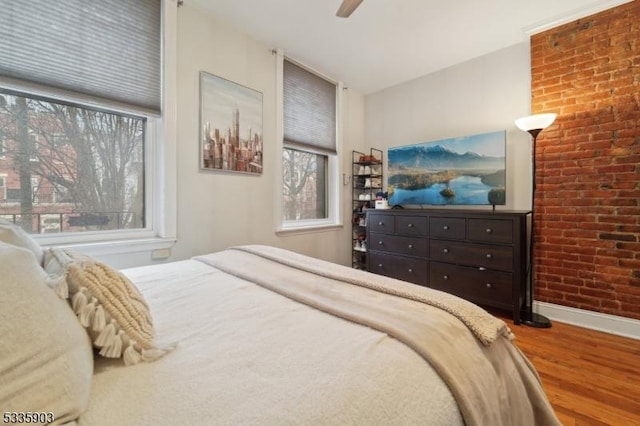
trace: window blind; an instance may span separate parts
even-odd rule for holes
[[[76,0],[30,0],[26,1],[0,0],[0,75],[26,82],[125,104],[159,114],[161,107],[161,0],[102,0],[98,1]]]
[[[283,85],[284,141],[286,145],[312,148],[329,153],[336,153],[336,85],[316,75],[285,59],[283,69]]]

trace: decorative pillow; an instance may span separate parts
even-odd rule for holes
[[[43,250],[40,245],[27,234],[23,229],[9,221],[0,218],[0,242],[3,242],[20,247],[25,248],[33,252],[39,264],[42,265],[44,255]]]
[[[51,248],[45,254],[45,269],[55,278],[50,282],[60,297],[70,299],[72,309],[82,326],[85,327],[95,347],[100,349],[99,355],[109,358],[123,358],[125,365],[131,365],[142,361],[152,361],[159,358],[175,347],[158,348],[153,343],[154,332],[152,319],[148,305],[134,284],[122,274],[103,263],[81,254],[58,248]]]
[[[0,406],[3,412],[22,412],[47,413],[38,417],[57,424],[73,421],[86,409],[89,399],[93,370],[93,354],[91,343],[66,303],[58,298],[46,284],[47,274],[37,262],[32,252],[26,249],[0,242],[0,336]]]

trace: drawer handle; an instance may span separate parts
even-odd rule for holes
[[[447,254],[448,252],[449,254],[449,249],[448,248],[444,248],[443,251],[443,253]]]
[[[383,264],[379,264],[378,266],[379,268],[383,268]]]
[[[448,225],[444,225],[443,228],[444,231],[449,230],[449,226]]]
[[[383,241],[379,240],[381,241],[378,241],[378,243],[379,245],[383,245]]]
[[[412,273],[413,271],[410,267],[408,270],[409,273]]]
[[[448,280],[449,279],[448,275],[444,274],[446,275],[443,275],[443,280]]]
[[[478,270],[480,271],[484,271],[487,269],[484,267],[479,267]]]
[[[411,224],[410,222],[407,226],[410,228],[414,227],[413,226],[412,222]]]
[[[378,222],[379,227],[380,226],[383,226],[384,225],[383,221],[382,221]]]
[[[408,248],[411,249],[413,249],[413,245],[412,244],[408,244]]]
[[[492,284],[490,283],[486,283],[486,288],[492,288]]]
[[[491,257],[493,257],[491,253],[487,253],[486,255],[486,259],[490,259],[489,260],[493,258]]]
[[[492,229],[491,228],[487,228],[486,231],[487,234],[491,234],[492,233]]]

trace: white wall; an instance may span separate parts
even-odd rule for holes
[[[276,58],[270,50],[279,46],[268,46],[229,26],[207,13],[186,2],[178,11],[178,81],[177,86],[178,147],[177,151],[178,177],[178,212],[177,241],[168,260],[179,260],[241,244],[270,244],[339,263],[350,264],[350,197],[349,186],[342,186],[343,218],[345,225],[342,229],[302,234],[276,235],[274,209],[276,189],[281,184],[276,180],[275,166],[280,153],[276,148]],[[199,171],[199,71],[205,71],[254,89],[263,93],[264,172],[259,176],[218,172]],[[344,133],[341,165],[348,174],[352,149],[364,149],[364,97],[351,89],[344,92]]]
[[[365,99],[365,139],[368,146],[384,150],[390,147],[507,129],[507,209],[530,209],[531,185],[531,148],[529,136],[515,127],[514,119],[530,114],[530,61],[529,42],[516,45],[369,95]]]
[[[179,260],[241,244],[270,244],[339,263],[350,264],[351,250],[351,202],[350,183],[341,187],[343,229],[300,234],[276,235],[275,230],[274,197],[280,184],[276,179],[275,166],[280,153],[276,148],[276,59],[271,50],[277,47],[263,44],[186,1],[177,11],[177,200],[177,243],[172,247],[170,257],[155,262]],[[344,90],[343,143],[340,147],[342,174],[351,174],[351,150],[364,151],[371,147],[385,151],[388,147],[505,129],[507,133],[507,209],[528,209],[530,205],[530,138],[512,124],[515,119],[530,112],[530,56],[527,42],[464,63],[367,96],[350,89]],[[199,171],[199,71],[206,71],[262,92],[263,96],[264,170],[261,176]],[[97,256],[118,268],[153,263],[149,251]]]

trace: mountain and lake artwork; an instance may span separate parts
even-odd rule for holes
[[[390,205],[504,205],[506,201],[505,191],[506,181],[506,130],[494,132],[422,143],[397,147],[388,149],[388,192]]]

